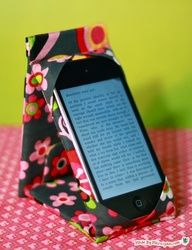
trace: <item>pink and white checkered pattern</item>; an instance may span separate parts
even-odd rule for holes
[[[165,173],[170,181],[176,199],[177,215],[176,219],[163,222],[134,231],[103,243],[99,244],[93,243],[88,238],[68,224],[65,220],[52,213],[41,205],[31,200],[22,198],[18,198],[17,193],[20,150],[20,145],[21,129],[16,127],[0,127],[0,250],[8,249],[21,250],[50,250],[69,250],[73,249],[80,250],[86,250],[97,249],[101,250],[140,249],[161,249],[163,248],[152,246],[134,246],[134,240],[149,240],[172,241],[180,240],[183,236],[191,238],[190,243],[186,246],[181,245],[173,248],[176,249],[192,249],[192,134],[192,130],[176,130],[172,129],[158,130],[150,130],[150,136],[156,150]]]

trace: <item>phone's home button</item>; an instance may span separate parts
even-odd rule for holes
[[[146,205],[146,204],[145,200],[138,196],[135,196],[133,200],[133,203],[136,208],[140,210],[141,210],[145,209]]]

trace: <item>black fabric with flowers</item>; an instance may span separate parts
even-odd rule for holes
[[[43,204],[49,209],[66,219],[75,227],[97,242],[101,242],[116,236],[162,220],[174,218],[175,214],[175,207],[173,201],[173,194],[167,178],[158,203],[155,208],[150,214],[138,219],[130,220],[118,214],[110,209],[95,201],[91,193],[89,184],[73,145],[72,141],[60,112],[56,101],[53,96],[53,90],[59,75],[67,60],[77,60],[92,56],[101,56],[106,57],[118,63],[108,42],[105,28],[101,25],[97,25],[90,27],[81,27],[76,29],[33,36],[27,38],[26,42],[28,65],[25,81],[25,89],[23,115],[23,134],[22,153],[20,165],[19,186],[19,196],[32,198]]]

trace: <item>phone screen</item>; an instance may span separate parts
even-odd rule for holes
[[[71,121],[84,155],[94,178],[98,189],[103,200],[107,199],[156,184],[161,183],[161,179],[150,151],[141,130],[122,82],[120,78],[113,78],[107,80],[81,85],[60,90],[60,93]]]

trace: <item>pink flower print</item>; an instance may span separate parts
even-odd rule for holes
[[[88,180],[82,166],[81,165],[80,161],[75,150],[73,148],[71,151],[70,149],[67,153],[68,158],[75,177],[79,182],[79,188],[85,193],[89,196],[94,195],[91,192],[91,188]]]
[[[42,112],[41,108],[45,105],[45,101],[44,98],[39,98],[38,100],[37,96],[33,95],[31,95],[30,97],[29,95],[28,101],[25,102],[25,106],[23,118],[24,122],[28,122],[32,120],[30,119],[40,119]]]
[[[19,179],[22,179],[20,180],[25,179],[26,175],[25,171],[27,170],[29,166],[28,162],[24,161],[21,161],[20,164],[20,168]]]
[[[113,227],[112,228],[108,226],[104,227],[103,230],[103,234],[106,235],[110,235],[114,233],[115,232],[117,232],[121,230],[122,228],[123,227],[119,225],[118,227],[118,225]]]
[[[40,64],[36,64],[32,66],[32,70],[31,74],[28,74],[27,72],[26,81],[26,93],[28,94],[32,94],[36,88],[38,91],[42,90],[46,90],[47,88],[47,81],[45,77],[47,75],[48,71],[48,67],[42,70]]]
[[[76,182],[69,182],[70,190],[76,192],[74,191],[79,191],[78,183]]]
[[[80,186],[79,186],[81,190],[90,196],[91,195],[91,191],[89,190],[91,190],[88,180],[82,167],[80,164],[73,162],[71,162],[71,166],[73,170],[75,177],[79,180]]]
[[[76,196],[70,195],[70,197],[67,193],[63,192],[60,192],[58,196],[56,195],[52,195],[50,196],[50,200],[54,201],[53,202],[52,204],[54,207],[58,207],[64,204],[67,205],[71,206],[74,205],[75,202],[73,201],[76,200]]]
[[[54,122],[53,121],[52,111],[51,113],[50,110],[48,106],[49,105],[45,105],[45,111],[47,114],[47,121],[50,123]]]
[[[38,164],[43,164],[45,160],[45,156],[47,152],[51,142],[51,138],[49,137],[48,137],[43,141],[38,140],[35,144],[34,149],[35,147],[35,152],[32,153],[29,158],[31,162],[32,161],[36,161],[37,159]]]
[[[97,217],[95,215],[90,213],[86,213],[80,210],[76,210],[78,211],[75,211],[75,216],[71,218],[74,222],[79,224],[80,223],[83,229],[84,230],[88,233],[90,234],[88,235],[94,236],[96,231],[94,224],[97,220]]]
[[[91,223],[94,223],[97,219],[97,218],[94,214],[88,213],[86,213],[80,210],[76,210],[75,212],[75,216],[73,218],[72,216],[72,221],[76,222],[76,223],[80,222],[83,227],[87,226]]]
[[[46,176],[49,172],[49,167],[47,166],[45,166],[43,172],[43,176]]]

